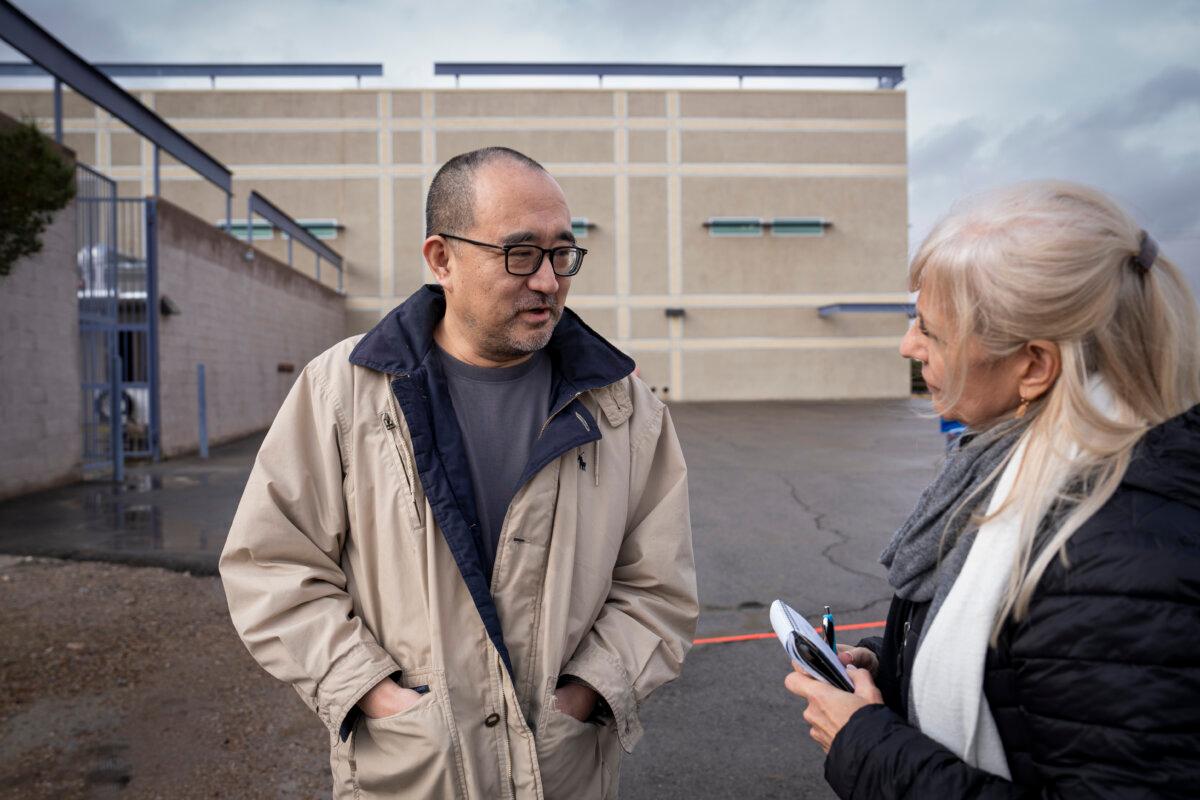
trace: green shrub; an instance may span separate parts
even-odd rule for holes
[[[65,207],[75,195],[73,166],[58,154],[47,139],[32,122],[18,124],[0,128],[0,276],[7,275],[18,259],[41,251],[40,236],[57,211]]]

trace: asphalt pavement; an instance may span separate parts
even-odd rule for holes
[[[877,556],[933,474],[943,447],[936,420],[923,416],[928,406],[917,399],[869,402],[676,404],[671,409],[688,464],[701,613],[698,640],[759,634],[769,631],[767,607],[779,597],[813,620],[830,604],[840,625],[865,625],[883,620],[890,596]],[[647,735],[622,767],[621,796],[628,799],[717,798],[832,798],[822,778],[822,753],[809,738],[801,716],[803,704],[782,688],[788,662],[773,638],[697,644],[687,659],[682,678],[656,692],[641,709]],[[100,481],[73,485],[0,503],[0,552],[91,559],[212,573],[261,436],[213,449],[211,459],[186,458],[131,468],[123,487]],[[879,632],[879,628],[866,628],[842,635],[842,642]]]
[[[944,447],[936,419],[927,418],[928,404],[914,399],[887,402],[690,404],[671,407],[687,460],[701,612],[698,640],[769,632],[768,606],[779,597],[814,622],[829,604],[840,626],[882,622],[892,596],[877,558],[892,533],[906,517],[937,467]],[[646,736],[622,766],[621,797],[639,800],[689,798],[835,798],[823,778],[823,755],[802,719],[803,703],[782,687],[790,666],[776,638],[694,645],[680,679],[653,695],[642,710]],[[841,641],[850,643],[882,631],[881,626],[842,632]]]

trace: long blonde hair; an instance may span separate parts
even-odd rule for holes
[[[1063,370],[1051,390],[1032,404],[1024,421],[1026,452],[1008,501],[1020,512],[1020,546],[993,634],[993,640],[1008,617],[1023,618],[1042,575],[1057,554],[1066,562],[1065,546],[1072,534],[1110,499],[1128,467],[1134,447],[1148,429],[1200,403],[1200,318],[1195,301],[1178,268],[1160,253],[1147,270],[1134,261],[1142,246],[1142,231],[1132,218],[1100,191],[1068,182],[1036,181],[992,191],[965,202],[937,224],[920,247],[910,268],[910,290],[922,291],[945,312],[952,325],[942,403],[949,408],[962,396],[972,341],[989,359],[1008,357],[1034,338],[1054,341],[1060,349]],[[1114,394],[1116,409],[1107,414],[1089,399],[1088,384],[1099,376]],[[994,471],[983,488],[992,486],[1008,461]]]

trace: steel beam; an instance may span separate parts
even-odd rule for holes
[[[747,77],[862,78],[876,78],[881,88],[894,88],[904,80],[904,67],[900,65],[780,65],[746,64],[626,63],[589,62],[545,63],[527,62],[435,62],[434,75],[453,75],[457,79],[463,75],[570,75],[607,76],[666,76],[677,77],[710,76],[743,78]]]
[[[86,61],[61,43],[6,0],[0,0],[0,37],[56,78],[70,86],[78,93],[104,109],[227,193],[232,193],[231,172],[221,163],[171,126],[160,117]]]
[[[310,77],[379,77],[383,75],[383,64],[373,63],[212,63],[97,63],[92,66],[109,77],[143,77],[158,78],[181,77]],[[35,77],[45,75],[46,71],[36,64],[13,62],[0,62],[0,76]]]
[[[62,83],[57,77],[54,81],[53,97],[54,105],[54,128],[55,142],[61,146],[63,143],[63,112]]]

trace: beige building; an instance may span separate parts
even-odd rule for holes
[[[202,89],[134,92],[143,102],[235,172],[234,225],[245,236],[245,197],[255,188],[346,257],[347,335],[365,330],[430,276],[421,259],[424,193],[439,164],[455,154],[486,145],[508,145],[542,162],[565,187],[587,257],[568,302],[587,322],[636,359],[644,377],[663,397],[676,400],[823,399],[906,396],[910,367],[895,352],[906,325],[903,313],[821,313],[817,309],[836,303],[904,303],[907,240],[906,99],[902,91],[624,89],[269,90]],[[64,142],[80,159],[119,181],[122,196],[152,194],[152,147],[104,112],[69,91],[64,97]],[[224,195],[164,155],[161,172],[161,196],[213,223],[225,220]],[[49,91],[0,91],[0,111],[53,126]],[[260,220],[254,231],[256,246],[286,260],[287,243]],[[311,256],[297,246],[294,267],[312,273]],[[327,266],[321,281],[337,282]]]

